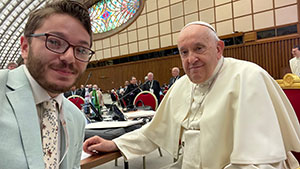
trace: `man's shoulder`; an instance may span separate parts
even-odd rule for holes
[[[7,78],[9,70],[7,69],[3,69],[1,70],[0,71],[0,81],[2,82],[3,81],[7,81]]]
[[[231,80],[236,79],[234,80],[241,79],[251,81],[256,80],[254,81],[258,81],[258,79],[273,79],[268,72],[261,67],[255,63],[247,61],[230,58],[226,58],[224,63],[224,67],[222,71],[222,76],[223,80]]]
[[[295,63],[296,59],[296,57],[294,57],[290,59],[289,62],[291,63]]]
[[[249,61],[241,60],[233,58],[226,57],[225,59],[224,57],[224,63],[226,67],[230,67],[231,68],[227,70],[240,72],[247,71],[249,73],[255,71],[265,71],[264,69],[255,63]]]

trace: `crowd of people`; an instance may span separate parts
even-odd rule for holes
[[[113,88],[110,92],[111,92],[111,97],[112,101],[118,101],[123,108],[132,108],[134,107],[134,103],[133,103],[135,98],[140,92],[144,91],[148,91],[155,95],[155,96],[157,100],[158,104],[162,101],[161,100],[166,93],[166,92],[175,82],[177,80],[180,78],[179,72],[180,74],[180,72],[178,67],[173,67],[171,72],[172,76],[170,79],[169,84],[165,84],[161,86],[159,82],[158,81],[154,79],[154,75],[152,72],[148,72],[144,79],[144,83],[140,80],[138,81],[135,76],[132,76],[130,80],[124,82],[124,87],[121,86],[117,89]]]
[[[154,94],[159,104],[161,99],[168,89],[180,78],[179,73],[179,67],[174,67],[171,72],[172,76],[170,79],[170,83],[160,86],[160,83],[154,79],[154,75],[151,71],[146,75],[145,80],[142,84],[141,80],[138,81],[133,75],[129,81],[125,81],[124,86],[117,89],[113,88],[110,92],[111,98],[113,102],[118,102],[122,108],[126,108],[129,109],[134,107],[134,102],[133,104],[135,98],[140,92],[144,91],[148,91]],[[96,107],[100,110],[104,106],[103,91],[97,84],[91,85],[93,84],[88,84],[85,86],[81,84],[79,89],[74,85],[70,88],[71,89],[63,94],[67,98],[78,96],[81,96],[84,100],[92,103]]]

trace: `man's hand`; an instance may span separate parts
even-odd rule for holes
[[[91,154],[96,154],[98,152],[108,152],[117,151],[118,149],[116,145],[113,141],[107,140],[104,139],[98,136],[94,136],[86,140],[83,144],[83,149],[86,153]]]

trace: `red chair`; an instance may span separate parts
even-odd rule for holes
[[[144,106],[151,106],[154,111],[156,110],[158,106],[158,102],[156,96],[152,93],[148,91],[145,91],[141,92],[135,97],[134,102],[133,102],[136,107],[143,106],[144,103]]]
[[[283,89],[283,90],[288,98],[293,107],[299,121],[300,124],[300,106],[299,102],[300,98],[300,89]],[[297,159],[299,162],[300,160],[300,153],[293,152],[293,153]]]
[[[158,102],[156,96],[152,93],[148,91],[143,91],[141,92],[135,97],[134,102],[133,102],[136,107],[143,106],[144,103],[144,106],[151,106],[153,111],[155,111],[156,110],[158,106]],[[144,155],[143,157],[143,169],[147,168],[146,167],[146,160]],[[159,155],[162,157],[163,156],[161,152],[161,150],[162,149],[158,148]]]
[[[73,103],[81,110],[82,108],[82,106],[85,102],[83,98],[81,96],[77,95],[71,95],[73,96],[69,96],[67,99],[71,101]]]
[[[289,73],[285,74],[287,75],[284,75],[283,79],[276,80],[277,82],[283,90],[290,102],[293,107],[300,124],[300,106],[299,102],[300,98],[300,79],[297,75]],[[300,161],[300,153],[293,152],[293,153],[298,161]]]

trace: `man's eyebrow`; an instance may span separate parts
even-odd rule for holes
[[[90,44],[86,41],[80,40],[82,41],[79,41],[80,44],[90,46]]]

